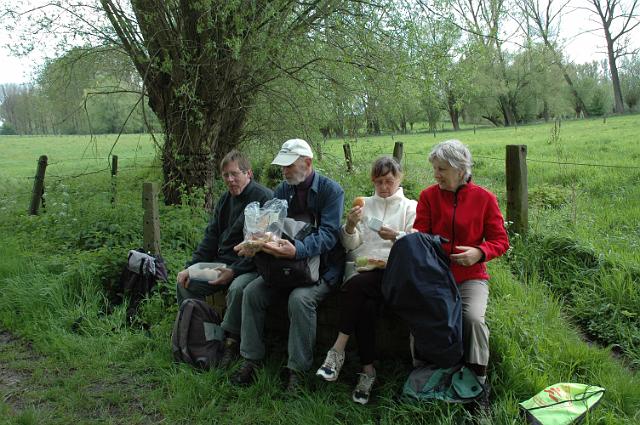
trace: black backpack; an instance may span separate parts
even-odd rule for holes
[[[129,250],[127,262],[122,270],[114,289],[115,293],[111,300],[113,305],[120,305],[125,299],[128,300],[128,306],[126,314],[129,322],[133,321],[142,300],[150,295],[156,288],[157,281],[167,281],[167,271],[165,263],[161,256],[155,256],[145,252],[143,249]]]
[[[219,316],[215,310],[205,302],[197,299],[185,299],[181,304],[174,323],[172,334],[172,348],[174,360],[178,362],[184,362],[201,369],[208,369],[218,363],[222,354],[224,332],[220,325],[221,321]]]

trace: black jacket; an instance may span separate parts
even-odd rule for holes
[[[222,194],[214,209],[212,217],[205,231],[205,236],[193,254],[191,261],[186,264],[187,266],[199,262],[223,262],[230,268],[234,270],[235,276],[255,270],[251,257],[239,257],[232,248],[244,240],[244,209],[250,202],[259,201],[261,205],[268,200],[273,198],[273,191],[251,180],[242,193],[234,197],[227,191]]]
[[[449,260],[442,250],[439,237],[423,233],[412,233],[396,241],[391,249],[382,284],[382,290],[385,301],[392,310],[406,322],[415,340],[415,349],[416,357],[442,368],[450,367],[461,362],[463,354],[462,327],[462,302],[453,276],[448,266]]]

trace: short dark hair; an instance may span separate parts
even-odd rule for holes
[[[251,169],[251,164],[249,160],[243,153],[236,149],[233,149],[222,158],[220,166],[220,170],[222,173],[223,168],[227,166],[231,162],[237,162],[238,166],[241,171],[246,172]]]
[[[394,157],[388,156],[382,156],[377,159],[373,164],[371,170],[371,177],[376,178],[387,175],[388,173],[392,173],[394,177],[402,177],[402,167],[398,161]]]

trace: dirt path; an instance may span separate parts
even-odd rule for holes
[[[31,347],[30,343],[16,337],[6,330],[0,329],[0,424],[20,424],[24,423],[55,424],[67,423],[82,424],[104,423],[109,424],[155,424],[163,422],[163,418],[157,409],[157,405],[150,402],[148,397],[154,386],[146,378],[115,367],[111,370],[108,376],[96,377],[89,368],[84,369],[66,367],[54,359],[40,354]]]
[[[25,408],[21,395],[25,390],[30,379],[33,369],[39,362],[39,358],[31,348],[29,344],[24,343],[6,331],[0,329],[0,394],[1,400],[5,405],[5,410],[8,406],[10,416],[17,414]]]

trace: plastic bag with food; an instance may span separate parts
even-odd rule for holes
[[[270,199],[261,208],[259,202],[255,201],[250,203],[245,207],[244,240],[241,244],[245,249],[247,248],[255,253],[259,251],[266,242],[277,240],[281,237],[284,219],[286,218],[288,205],[287,200],[277,199]]]

